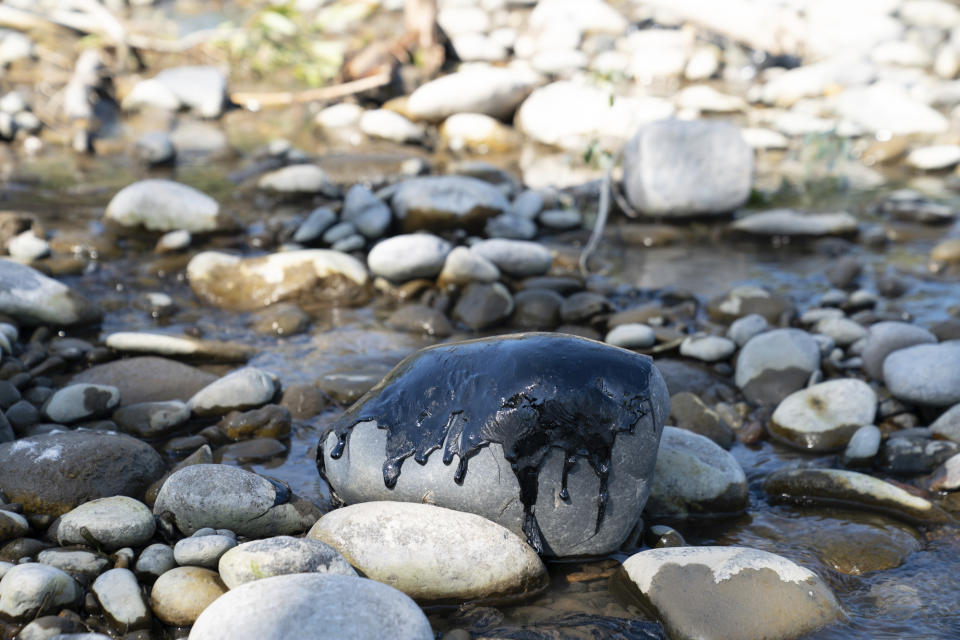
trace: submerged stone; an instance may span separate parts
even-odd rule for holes
[[[383,500],[422,502],[475,513],[524,535],[538,551],[558,556],[608,553],[620,545],[635,524],[647,496],[662,427],[668,413],[668,395],[663,379],[648,358],[616,347],[568,335],[529,333],[440,345],[424,349],[408,357],[329,428],[319,441],[318,466],[340,500],[349,503]],[[412,456],[417,465],[404,462]]]

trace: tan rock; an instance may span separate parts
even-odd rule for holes
[[[175,626],[183,626],[192,625],[207,606],[228,590],[217,572],[199,567],[178,567],[161,575],[155,582],[151,592],[151,606],[155,615],[165,623]]]

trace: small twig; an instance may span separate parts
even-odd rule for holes
[[[611,191],[615,191],[612,179],[612,173],[622,155],[622,149],[611,160],[605,171],[601,185],[600,197],[598,205],[598,214],[590,237],[579,258],[579,266],[581,274],[586,277],[590,274],[588,263],[590,257],[596,249],[601,239],[609,216]]]
[[[336,85],[300,91],[272,92],[237,92],[230,94],[231,101],[251,110],[258,110],[264,107],[278,107],[317,101],[330,101],[384,86],[391,82],[391,73],[384,72],[376,75]]]

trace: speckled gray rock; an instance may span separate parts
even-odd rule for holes
[[[845,447],[854,433],[861,427],[873,424],[877,405],[877,397],[871,386],[858,379],[849,378],[831,380],[794,392],[778,405],[770,420],[770,432],[793,446],[812,451],[830,451]]]
[[[249,471],[224,465],[199,464],[186,467],[172,474],[159,490],[153,513],[160,515],[169,514],[177,528],[189,536],[202,527],[227,528],[243,536],[258,537],[304,532],[316,519],[315,513],[304,509],[300,503],[290,502],[291,494],[287,488]]]
[[[455,247],[447,256],[438,280],[443,283],[462,285],[468,284],[473,282],[488,283],[496,282],[500,277],[500,271],[493,263],[477,253],[466,247]]]
[[[86,584],[110,568],[111,564],[107,556],[102,553],[77,549],[69,549],[54,548],[43,550],[37,554],[37,562],[59,569],[75,577],[84,579]]]
[[[694,516],[734,514],[744,511],[748,504],[748,490],[746,477],[740,465],[732,455],[708,438],[686,430],[665,426],[661,440],[649,498],[644,511],[653,519]]]
[[[146,577],[150,579],[155,579],[161,575],[177,566],[174,556],[173,549],[168,545],[160,543],[156,543],[148,546],[140,553],[135,565],[135,572],[141,578]]]
[[[500,191],[493,185],[475,178],[460,176],[432,176],[407,180],[399,185],[391,201],[393,211],[403,230],[408,232],[424,229],[432,230],[468,228],[480,229],[487,218],[504,213],[510,204]]]
[[[68,424],[73,422],[101,417],[106,415],[120,403],[120,394],[118,388],[104,385],[82,384],[74,384],[57,390],[43,405],[43,412],[50,421],[61,424]]]
[[[473,600],[536,591],[548,583],[546,570],[538,555],[522,539],[503,527],[480,516],[426,504],[384,501],[356,504],[332,511],[321,518],[311,529],[308,536],[330,544],[365,575],[396,588],[410,596],[424,601]]]
[[[185,566],[198,566],[216,569],[221,557],[229,550],[238,545],[236,539],[228,536],[215,534],[213,535],[195,535],[178,541],[174,547],[174,557],[178,565]]]
[[[864,371],[874,379],[880,380],[883,376],[883,364],[887,356],[897,350],[921,344],[936,343],[937,339],[932,333],[918,326],[900,322],[879,322],[869,327],[862,353]]]
[[[212,198],[194,188],[174,181],[159,179],[149,179],[136,182],[120,190],[107,205],[104,215],[107,219],[126,227],[142,226],[151,231],[170,231],[183,229],[193,233],[214,231],[219,226],[219,204]]]
[[[187,403],[194,415],[205,416],[225,414],[232,410],[244,410],[261,406],[271,401],[276,393],[278,384],[276,377],[271,373],[252,367],[245,367],[230,373],[197,392]]]
[[[163,460],[153,448],[139,440],[122,434],[78,430],[37,435],[0,445],[0,488],[11,500],[21,503],[29,512],[61,515],[83,503],[99,498],[118,495],[136,497],[141,496],[148,486],[163,475],[165,468]]]
[[[392,221],[392,213],[388,205],[376,197],[371,191],[361,184],[355,184],[348,191],[344,199],[341,216],[344,221],[351,222],[362,235],[369,239],[376,239],[382,237],[388,229]]]
[[[12,567],[0,580],[0,615],[15,620],[23,620],[47,613],[57,612],[62,608],[73,608],[79,603],[82,593],[76,581],[66,573],[53,567],[38,563],[28,563]]]
[[[604,341],[615,346],[631,349],[643,349],[648,348],[654,345],[656,341],[654,331],[649,326],[639,323],[627,323],[616,326],[605,335]]]
[[[787,559],[764,551],[742,547],[675,547],[643,551],[628,558],[615,578],[616,583],[637,599],[659,619],[671,638],[745,638],[775,640],[798,638],[826,625],[844,614],[830,589],[817,575]]]
[[[753,152],[743,139],[738,129],[726,122],[663,120],[643,126],[624,147],[623,158],[624,187],[627,197],[633,207],[648,215],[683,216],[722,213],[732,211],[744,203],[749,196],[753,177]]]
[[[680,345],[680,351],[681,355],[706,362],[714,362],[727,359],[736,351],[736,343],[730,339],[718,336],[706,335],[687,336]]]
[[[470,249],[485,258],[497,266],[502,272],[515,277],[523,277],[543,275],[549,270],[553,260],[551,253],[543,246],[534,242],[496,238],[477,242]]]
[[[735,382],[750,401],[760,404],[776,404],[791,393],[805,386],[811,375],[820,369],[820,350],[816,341],[806,332],[796,329],[778,329],[757,335],[749,340],[740,351],[736,365]]]
[[[336,638],[415,640],[433,640],[434,634],[425,615],[412,599],[393,588],[372,580],[348,576],[312,574],[294,574],[271,577],[241,585],[232,590],[205,609],[191,629],[190,640],[284,640],[295,637],[304,640],[332,640]]]
[[[42,324],[69,325],[93,322],[100,318],[100,311],[89,301],[65,285],[42,274],[29,266],[23,265],[8,259],[0,258],[0,312],[25,325]]]
[[[769,328],[769,323],[761,314],[750,314],[739,318],[731,323],[727,333],[727,337],[734,341],[737,345],[741,347],[753,337],[765,331]]]
[[[960,403],[960,341],[950,341],[938,344],[923,344],[894,351],[883,361],[883,378],[890,392],[898,399],[921,405],[945,407]]]
[[[148,628],[152,621],[152,615],[144,599],[136,577],[132,571],[124,568],[116,568],[108,571],[97,578],[92,585],[91,589],[107,618],[114,627],[124,632],[132,630]]]
[[[220,558],[218,569],[225,584],[231,589],[248,582],[279,575],[302,573],[332,574],[356,576],[356,572],[337,550],[322,541],[311,538],[295,538],[288,536],[278,536],[244,543],[229,550]]]
[[[382,241],[373,247],[367,257],[368,267],[373,274],[397,282],[403,282],[417,278],[434,278],[443,270],[445,260],[453,248],[450,243],[434,235],[425,233],[397,235]]]
[[[89,544],[95,541],[98,546],[108,550],[113,550],[124,547],[136,547],[144,544],[154,535],[155,527],[153,515],[149,508],[138,500],[124,496],[113,496],[85,502],[61,517],[56,533],[58,542],[64,546],[75,544]]]
[[[122,431],[135,436],[145,438],[156,438],[167,434],[184,423],[190,418],[191,412],[186,403],[179,401],[137,403],[113,411],[112,419]]]

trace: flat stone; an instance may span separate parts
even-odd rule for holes
[[[949,523],[954,521],[952,516],[926,499],[911,494],[892,484],[871,476],[852,471],[829,469],[803,468],[778,470],[768,475],[764,483],[764,489],[771,500],[793,502],[805,505],[817,502],[832,506],[839,505],[884,513],[912,523]]]
[[[936,343],[937,339],[934,335],[925,329],[904,322],[880,322],[870,326],[868,330],[865,343],[861,355],[863,359],[863,369],[872,378],[876,380],[882,380],[883,374],[883,364],[887,356],[896,350],[921,344]]]
[[[769,427],[772,434],[794,446],[811,451],[831,451],[845,447],[855,432],[864,425],[872,425],[876,414],[877,395],[869,385],[858,379],[848,378],[827,381],[792,393],[778,405],[771,418]]]
[[[356,571],[338,551],[324,542],[309,537],[303,538],[295,538],[288,536],[278,536],[244,543],[228,550],[219,560],[219,572],[224,583],[232,589],[246,583],[274,576],[301,573],[330,574],[356,576]]]
[[[873,133],[884,131],[894,136],[917,134],[943,134],[949,127],[947,118],[931,107],[912,98],[903,86],[888,82],[879,82],[863,87],[851,87],[837,96],[836,110],[839,115],[848,119],[866,131]]]
[[[245,361],[257,353],[254,349],[242,344],[224,341],[204,340],[188,337],[146,332],[116,332],[106,336],[104,344],[110,348],[124,353],[149,354],[171,357],[196,358],[230,362]]]
[[[778,209],[754,214],[738,219],[731,226],[734,230],[759,235],[788,236],[816,236],[853,234],[857,229],[857,219],[847,212],[825,213],[807,213],[789,209]]]
[[[343,252],[323,249],[310,249],[276,253],[261,257],[245,258],[213,251],[202,252],[194,256],[187,265],[187,276],[192,290],[207,303],[224,308],[240,310],[252,310],[285,300],[303,303],[338,304],[350,304],[366,297],[365,287],[368,278],[366,268],[358,260]]]
[[[777,404],[791,393],[805,386],[811,375],[820,369],[820,349],[815,340],[806,332],[796,329],[777,329],[754,336],[741,349],[736,363],[735,382],[750,401],[759,404]]]
[[[113,626],[125,632],[132,630],[149,628],[152,621],[152,615],[144,599],[136,577],[133,572],[125,568],[116,568],[108,571],[97,578],[92,585],[91,589],[104,613]]]
[[[604,341],[614,346],[631,349],[645,349],[653,346],[656,341],[654,331],[648,325],[637,323],[628,323],[618,325],[611,329],[606,335]]]
[[[174,547],[174,558],[179,566],[199,566],[213,569],[217,568],[221,557],[232,548],[238,546],[235,538],[223,535],[195,535],[178,541]]]
[[[282,640],[295,637],[304,640],[322,640],[328,638],[390,638],[398,640],[432,640],[434,635],[426,616],[412,600],[401,592],[377,581],[349,576],[309,574],[295,574],[269,577],[238,586],[205,609],[191,629],[191,640]]]
[[[52,548],[43,550],[36,554],[36,559],[39,563],[54,567],[63,571],[78,579],[83,580],[85,585],[110,568],[111,564],[107,556],[102,553],[77,549],[70,549]]]
[[[395,282],[403,282],[418,278],[433,278],[441,273],[448,255],[454,249],[450,243],[434,235],[426,233],[396,235],[380,242],[368,253],[367,260],[371,273]]]
[[[413,178],[400,183],[391,200],[393,211],[403,231],[457,229],[480,229],[487,218],[504,213],[509,208],[509,203],[500,191],[492,185],[479,179],[463,176],[450,175]]]
[[[28,563],[18,565],[8,570],[0,581],[0,615],[15,620],[26,620],[42,614],[56,612],[63,608],[74,608],[80,601],[82,593],[76,581],[65,572],[47,565],[36,563]]]
[[[193,414],[201,416],[221,415],[233,410],[244,410],[261,406],[271,401],[277,392],[278,382],[274,374],[252,367],[246,367],[234,371],[208,385],[196,393],[187,403]]]
[[[86,384],[74,384],[62,388],[57,391],[44,403],[43,412],[53,423],[64,424],[101,417],[109,414],[120,402],[120,394],[118,388],[104,385]]]
[[[322,194],[331,196],[336,195],[337,190],[325,171],[318,166],[311,164],[294,164],[270,172],[264,175],[258,180],[257,185],[260,189],[291,195],[303,195]]]
[[[108,204],[105,211],[105,218],[126,227],[142,227],[150,231],[163,231],[184,230],[194,233],[215,231],[220,225],[219,215],[220,207],[216,200],[192,187],[174,181],[159,179],[148,179],[133,183],[117,192]]]
[[[828,586],[813,572],[780,556],[750,547],[684,547],[653,549],[635,554],[625,561],[615,580],[659,619],[672,638],[798,638],[826,625],[843,615],[842,609]]]
[[[311,529],[308,536],[328,543],[367,576],[396,588],[421,601],[475,600],[535,591],[544,587],[548,581],[545,567],[538,556],[524,541],[502,526],[476,515],[430,505],[401,502],[366,502],[333,511],[322,517]]]
[[[742,468],[733,456],[708,438],[686,430],[665,426],[660,445],[649,498],[645,507],[645,513],[650,519],[727,515],[743,512],[748,507],[749,497],[746,477]]]
[[[504,68],[486,67],[475,67],[435,79],[422,85],[411,94],[407,104],[410,115],[419,120],[438,121],[458,113],[479,113],[502,119],[509,116],[534,87],[535,75],[526,72]]]
[[[0,312],[25,325],[45,324],[60,325],[85,324],[99,320],[101,313],[91,302],[65,285],[44,275],[32,268],[8,259],[0,259]]]
[[[680,354],[684,356],[707,362],[715,362],[728,359],[736,350],[737,345],[730,339],[718,336],[705,335],[686,336],[680,346]]]
[[[78,430],[37,435],[0,445],[0,488],[10,500],[22,503],[28,512],[61,515],[83,503],[109,496],[141,496],[150,484],[162,476],[165,466],[160,456],[152,447],[130,436],[112,433]]]
[[[298,502],[286,487],[249,471],[224,465],[195,464],[176,471],[165,481],[158,494],[154,507],[154,515],[169,513],[178,530],[190,536],[202,527],[230,529],[239,535],[257,537],[298,533],[307,529],[316,519],[315,511]]]
[[[537,243],[527,241],[502,239],[498,238],[480,241],[472,246],[471,250],[493,263],[504,273],[516,277],[524,277],[544,275],[549,269],[553,261],[553,257],[549,250]]]
[[[947,169],[960,163],[960,145],[934,145],[917,148],[911,151],[905,159],[906,164],[913,168],[928,171],[937,171]]]
[[[74,383],[87,383],[113,386],[119,390],[121,399],[121,407],[146,402],[175,401],[187,401],[196,393],[208,385],[217,380],[216,376],[191,366],[165,358],[146,356],[144,357],[133,357],[97,365],[75,375],[69,382]]]
[[[643,126],[624,147],[623,166],[625,192],[632,206],[647,215],[670,216],[688,216],[726,213],[740,207],[749,196],[753,175],[753,151],[744,141],[737,128],[722,122],[664,120]]]
[[[113,496],[93,500],[80,505],[62,516],[56,531],[57,540],[63,546],[89,544],[95,544],[101,548],[111,551],[124,547],[140,547],[151,539],[155,530],[153,514],[143,503],[130,497],[122,496]]]
[[[204,610],[228,590],[216,572],[208,569],[197,567],[177,567],[161,575],[153,585],[150,596],[152,610],[156,617],[166,624],[174,626],[188,626],[193,624]]]
[[[883,361],[883,376],[886,386],[896,398],[919,405],[945,407],[960,403],[960,341],[950,341],[938,344],[923,344],[894,351]]]

